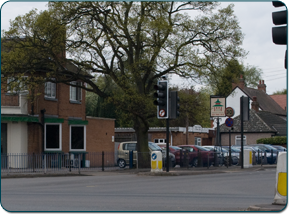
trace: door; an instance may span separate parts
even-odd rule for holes
[[[1,123],[1,168],[6,168],[7,166],[7,123]]]

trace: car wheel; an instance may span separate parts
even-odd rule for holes
[[[125,168],[126,164],[125,160],[121,159],[119,159],[118,162],[118,166],[121,168]]]
[[[198,159],[196,158],[194,159],[193,160],[190,165],[192,167],[197,167],[198,165]]]

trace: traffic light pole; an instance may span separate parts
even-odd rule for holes
[[[169,119],[166,119],[166,172],[169,172],[169,158],[170,160],[169,155]]]

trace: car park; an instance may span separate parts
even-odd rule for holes
[[[133,151],[133,165],[136,165],[137,161],[137,148],[136,150],[137,142],[135,141],[131,141],[127,142],[123,142],[119,144],[117,154],[117,163],[120,168],[125,168],[126,166],[129,162],[129,151]],[[159,146],[152,142],[148,142],[148,145],[150,153],[154,151],[158,151],[162,152],[162,158],[165,165],[166,157],[166,152],[162,150]],[[170,160],[172,164],[173,168],[174,167],[176,163],[175,159],[175,155],[171,153],[169,153]]]
[[[278,150],[273,147],[269,145],[263,144],[251,144],[246,146],[253,148],[258,154],[258,152],[261,153],[262,157],[262,160],[266,158],[267,162],[267,163],[272,164],[276,164],[277,162],[277,160]]]
[[[218,161],[220,165],[226,164],[228,162],[229,152],[229,148],[218,146],[202,146],[205,148],[209,149],[215,153],[217,153]],[[240,153],[231,148],[231,162],[233,165],[237,165],[239,163],[239,159]]]
[[[194,167],[192,166],[196,167],[199,165],[198,160],[199,162],[199,158],[203,164],[206,165],[211,165],[214,161],[214,153],[208,149],[205,148],[201,146],[195,145],[179,145],[177,146],[188,152],[189,158],[189,166]],[[181,167],[184,163],[181,159]]]
[[[170,153],[174,154],[175,155],[175,159],[176,165],[181,165],[181,156],[182,148],[181,148],[177,146],[169,146],[169,149]],[[166,144],[156,144],[159,146],[165,151],[166,151]]]
[[[276,149],[280,152],[287,152],[287,148],[283,147],[284,146],[274,145],[270,145]]]

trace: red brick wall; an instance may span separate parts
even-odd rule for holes
[[[112,140],[112,136],[114,136],[115,121],[114,119],[96,118],[91,117],[87,117],[88,123],[86,130],[87,135],[86,150],[88,152],[103,152],[101,151],[108,152],[114,152],[114,143]]]

